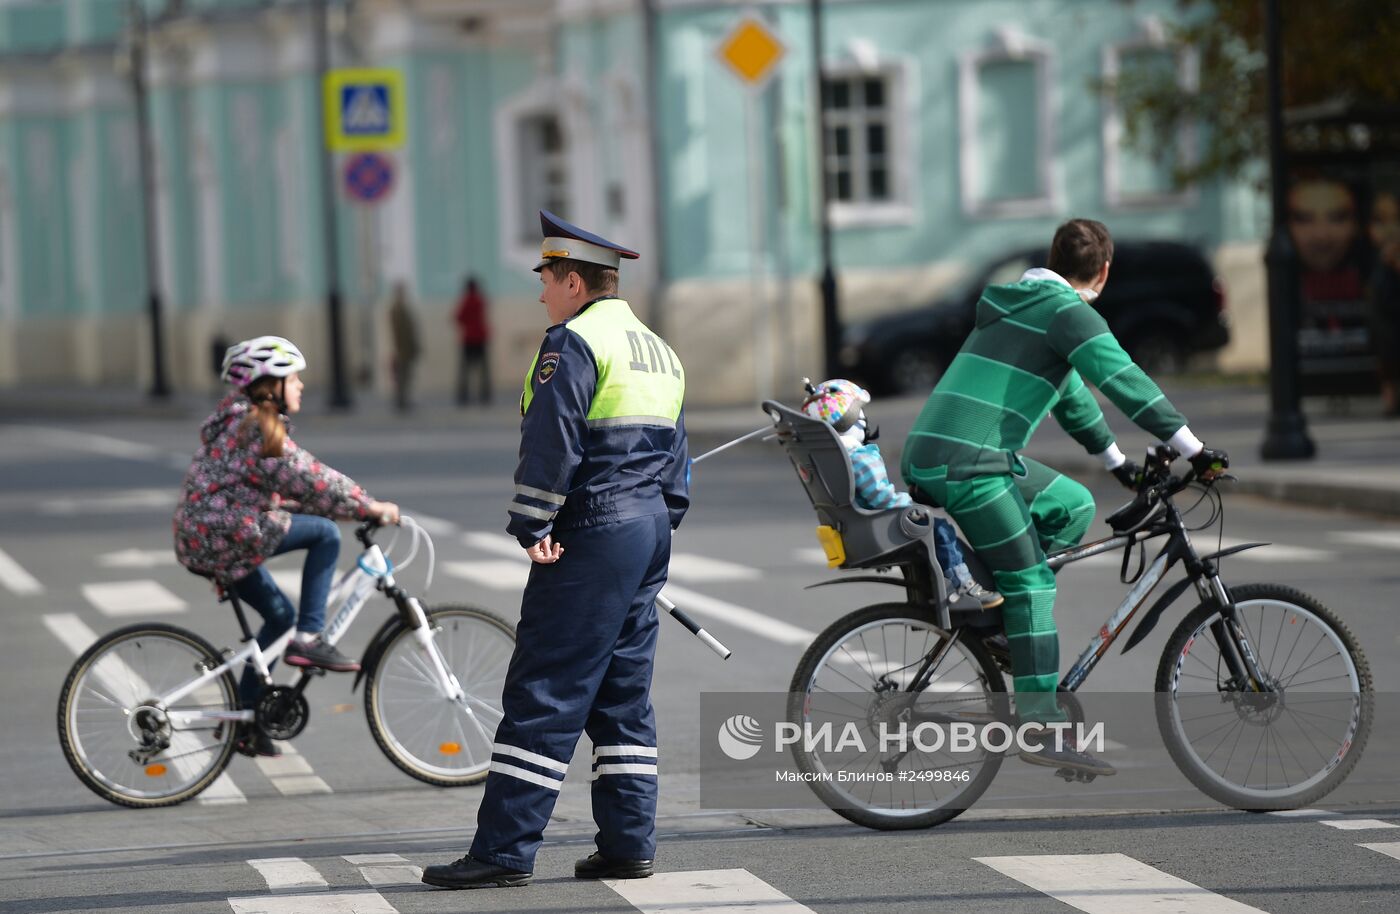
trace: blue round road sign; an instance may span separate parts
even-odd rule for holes
[[[372,203],[380,201],[387,195],[393,184],[393,168],[391,160],[383,154],[371,152],[350,155],[344,164],[343,173],[345,191],[350,198],[363,203]]]

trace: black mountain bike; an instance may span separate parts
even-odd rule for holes
[[[1224,516],[1216,482],[1171,474],[1175,452],[1161,446],[1150,454],[1136,498],[1108,518],[1114,536],[1047,556],[1052,568],[1122,549],[1124,576],[1133,586],[1063,678],[1058,699],[1072,720],[1084,718],[1074,693],[1172,568],[1181,566],[1186,574],[1151,605],[1123,649],[1139,644],[1183,592],[1194,590],[1198,600],[1172,632],[1158,664],[1154,683],[1158,728],[1175,765],[1203,792],[1223,804],[1242,809],[1275,810],[1308,806],[1337,787],[1355,767],[1372,728],[1373,702],[1370,668],[1348,627],[1319,600],[1292,587],[1267,582],[1227,586],[1219,575],[1219,558],[1267,543],[1251,543],[1200,555],[1189,535]],[[843,500],[839,464],[817,430],[790,409],[765,403],[820,517],[831,525],[818,528],[834,567],[900,570],[900,576],[872,574],[843,580],[890,583],[906,590],[906,600],[857,609],[822,631],[800,661],[790,686],[789,719],[811,731],[852,723],[865,735],[926,722],[941,725],[1015,721],[1005,682],[1011,664],[996,613],[950,611],[944,584],[930,554],[897,543],[853,560],[844,552],[850,538],[871,540],[861,522],[905,521],[919,506],[860,517]],[[994,779],[1006,752],[911,751],[898,744],[886,752],[877,740],[857,758],[801,740],[791,748],[807,782],[827,806],[853,822],[876,829],[925,828],[946,822],[974,804]],[[1189,489],[1213,507],[1209,522],[1190,528],[1175,500]],[[1160,551],[1129,580],[1129,555],[1146,540],[1164,540]],[[1060,776],[1089,780],[1064,769]]]

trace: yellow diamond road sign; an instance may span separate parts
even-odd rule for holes
[[[783,56],[786,49],[775,33],[759,19],[746,16],[722,41],[719,48],[719,56],[742,80],[751,85],[759,85],[771,74],[776,64]]]

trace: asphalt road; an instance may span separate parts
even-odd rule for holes
[[[1256,815],[1219,809],[1203,796],[1165,810],[1142,796],[1122,803],[1145,812],[1049,813],[980,808],[929,832],[877,833],[851,826],[826,811],[702,808],[698,752],[714,735],[699,729],[699,696],[706,692],[783,692],[809,636],[857,606],[889,599],[888,589],[863,585],[803,590],[828,576],[812,533],[814,519],[789,465],[772,444],[749,444],[695,468],[693,510],[675,541],[671,595],[736,652],[723,663],[674,623],[664,619],[654,694],[660,729],[662,878],[614,886],[574,882],[569,864],[591,850],[586,751],[578,751],[530,888],[463,895],[418,886],[413,868],[459,856],[470,840],[479,788],[444,790],[410,780],[378,753],[348,677],[331,676],[310,686],[311,725],[293,744],[300,776],[237,756],[229,770],[230,802],[145,811],[118,809],[88,792],[69,771],[56,741],[55,702],[80,638],[149,617],[191,628],[220,646],[236,643],[233,615],[171,557],[169,516],[195,434],[189,422],[130,420],[0,426],[0,583],[0,766],[0,911],[347,912],[730,910],[797,911],[1065,911],[1317,912],[1400,909],[1400,797],[1381,776],[1369,804],[1337,805],[1303,816]],[[300,443],[430,526],[438,550],[430,602],[470,602],[516,618],[524,561],[502,532],[517,444],[515,426],[504,413],[400,418],[309,417],[295,433]],[[1228,582],[1279,581],[1313,592],[1342,614],[1364,644],[1379,692],[1400,693],[1400,649],[1394,595],[1400,579],[1400,524],[1232,497],[1227,499],[1226,537],[1280,544],[1227,562]],[[1114,560],[1085,563],[1062,573],[1057,611],[1066,666],[1123,597]],[[1113,650],[1085,687],[1093,691],[1145,691],[1170,626],[1164,625],[1127,658]],[[372,603],[343,643],[354,654],[388,610]],[[1102,517],[1123,498],[1108,485],[1095,485]],[[1054,779],[1011,761],[1007,774]],[[409,588],[422,587],[421,565],[402,576]]]

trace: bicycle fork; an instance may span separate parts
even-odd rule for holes
[[[449,668],[436,642],[437,629],[431,625],[426,612],[417,598],[408,595],[395,585],[392,573],[384,575],[381,587],[396,603],[404,620],[410,627],[420,652],[430,665],[434,680],[442,697],[463,707],[468,714],[472,713],[466,702],[466,695],[457,678]]]
[[[1256,655],[1238,618],[1236,607],[1215,570],[1211,568],[1197,580],[1195,586],[1203,601],[1215,604],[1220,612],[1220,619],[1212,623],[1210,627],[1233,683],[1242,691],[1271,692],[1275,690],[1262,673]]]

